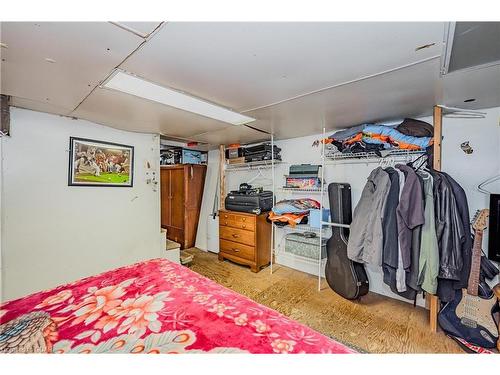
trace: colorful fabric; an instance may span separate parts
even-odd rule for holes
[[[378,145],[382,145],[386,149],[394,148],[415,151],[424,149],[432,144],[434,138],[430,137],[419,137],[401,133],[396,128],[400,124],[388,125],[365,124],[335,132],[323,142],[330,144],[334,144],[340,152],[349,146],[359,143]]]
[[[299,199],[283,200],[276,203],[272,210],[275,214],[279,215],[287,213],[298,214],[308,214],[310,209],[319,209],[321,204],[317,201],[309,198],[302,198],[304,199]]]
[[[3,303],[0,307],[0,352],[7,353],[228,353],[354,353],[351,349],[316,332],[311,329],[191,271],[186,268],[163,259],[155,259],[103,273],[46,291]]]
[[[363,130],[363,134],[372,138],[377,138],[381,140],[387,139],[388,143],[395,144],[398,148],[405,149],[424,149],[432,144],[432,138],[428,137],[416,137],[403,134],[398,131],[392,127],[381,125],[367,125]]]
[[[294,227],[302,222],[304,218],[308,216],[309,215],[305,213],[297,214],[288,213],[280,214],[275,214],[275,213],[271,211],[268,216],[268,219],[275,223],[282,223],[285,225],[289,225],[293,227]]]

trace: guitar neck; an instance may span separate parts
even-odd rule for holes
[[[467,294],[476,296],[478,295],[478,291],[480,275],[480,270],[481,250],[482,246],[483,230],[476,230],[475,235],[472,256],[471,268],[468,283]]]

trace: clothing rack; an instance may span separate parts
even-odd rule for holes
[[[399,150],[391,152],[386,155],[381,157],[373,153],[353,154],[329,153],[325,152],[325,142],[322,142],[321,154],[322,170],[322,178],[320,208],[321,213],[323,209],[324,171],[325,164],[333,164],[339,162],[346,164],[352,164],[367,163],[375,161],[383,162],[382,160],[402,161],[402,158],[408,161],[414,161],[427,155],[425,151],[411,151]],[[442,151],[442,129],[443,107],[436,105],[433,109],[434,141],[433,146],[433,168],[437,171],[441,171]],[[429,323],[431,332],[437,332],[437,320],[439,309],[439,301],[438,297],[434,295],[426,294],[426,307],[429,311]],[[332,223],[322,221],[321,224],[326,225],[342,227],[350,227],[344,224]],[[321,290],[321,262],[318,271],[318,290]],[[323,140],[326,139],[326,129],[323,127]],[[320,243],[321,245],[322,235],[320,231]],[[408,160],[413,158],[417,156],[415,160]]]

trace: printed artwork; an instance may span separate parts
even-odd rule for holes
[[[104,142],[93,140],[70,137],[70,144],[69,185],[92,186],[120,186],[131,187],[133,184],[133,158],[134,148],[130,146]]]

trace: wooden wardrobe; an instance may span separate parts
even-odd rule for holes
[[[169,166],[161,166],[160,182],[161,188],[161,226],[167,230],[167,238],[180,244],[182,249],[193,247],[195,243],[206,173],[206,165],[188,164],[181,164]]]

